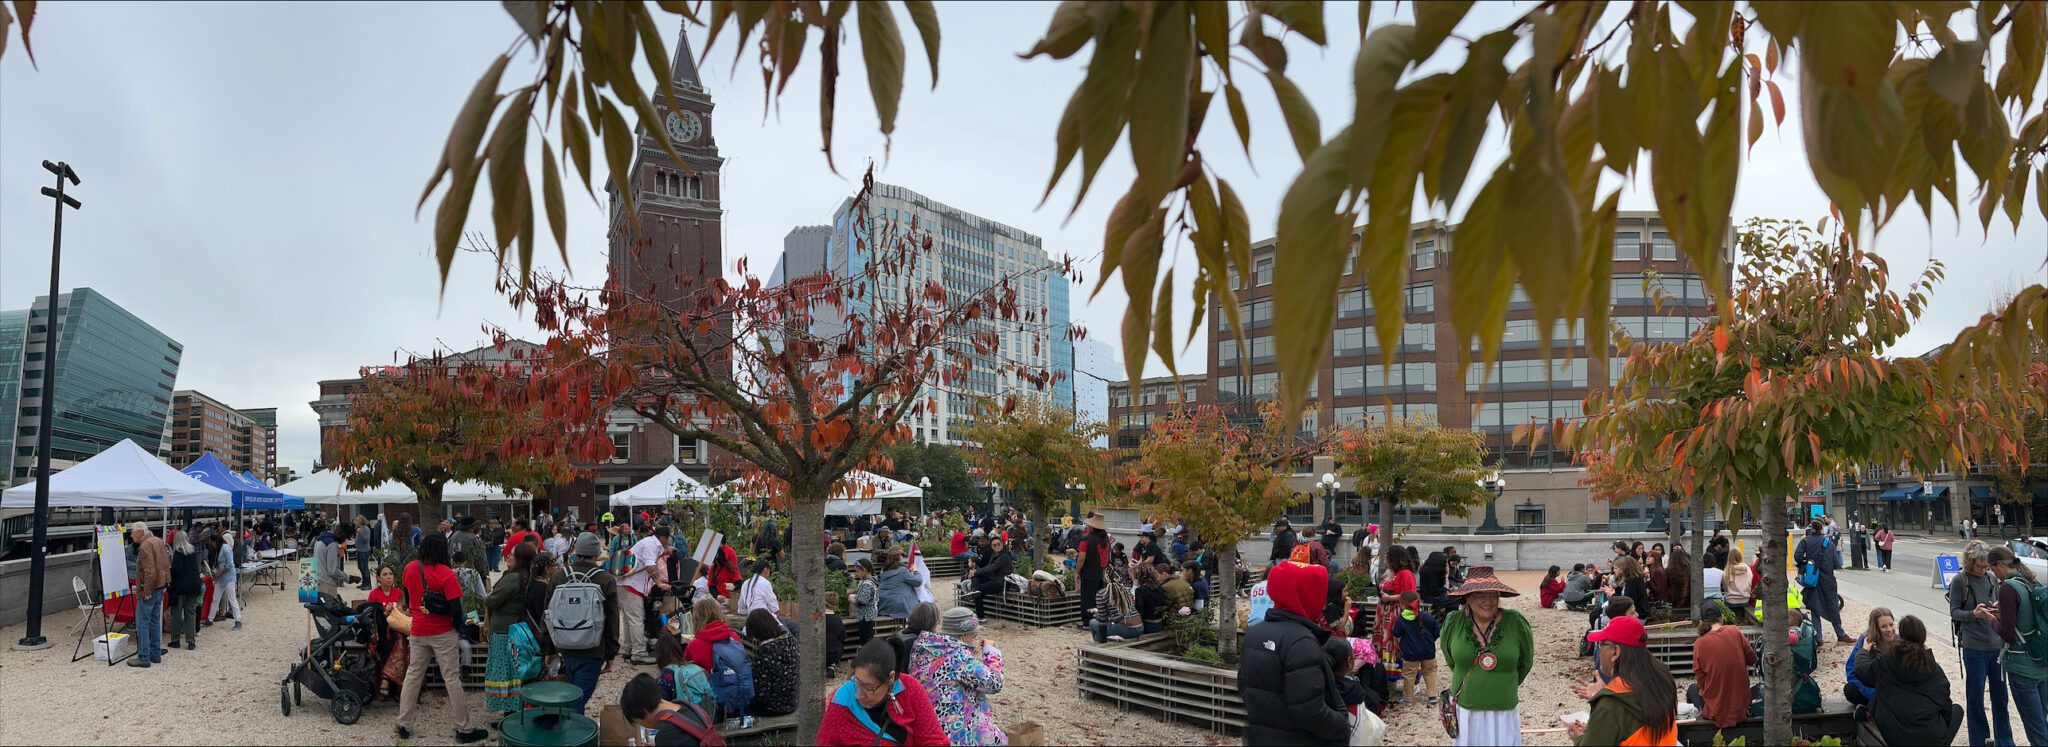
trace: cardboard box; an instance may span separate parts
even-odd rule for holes
[[[639,739],[640,729],[626,720],[620,707],[614,703],[602,706],[599,717],[599,747],[626,747],[629,739]]]
[[[1038,747],[1046,744],[1044,730],[1042,726],[1032,721],[1025,721],[1016,724],[1005,731],[1010,745],[1014,747]]]
[[[102,662],[113,662],[119,660],[130,652],[133,644],[133,638],[126,634],[115,633],[94,638],[94,660]]]

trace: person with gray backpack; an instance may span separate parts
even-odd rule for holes
[[[573,561],[560,566],[549,580],[549,602],[544,617],[549,636],[560,658],[562,672],[582,693],[571,710],[581,715],[594,690],[600,675],[609,671],[620,650],[620,624],[618,582],[613,575],[598,564],[605,545],[594,533],[584,532],[578,536],[573,546]]]

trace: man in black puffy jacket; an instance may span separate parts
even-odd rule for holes
[[[998,548],[991,554],[988,562],[975,568],[970,578],[974,590],[978,592],[974,604],[977,617],[985,617],[985,605],[988,598],[1003,595],[1006,579],[1015,571],[1013,552],[1020,552],[1024,539],[1012,543],[1010,550]]]
[[[1322,611],[1328,578],[1327,568],[1284,561],[1268,571],[1267,588],[1274,605],[1262,621],[1255,621],[1245,636],[1238,671],[1241,696],[1247,712],[1246,745],[1345,745],[1350,735],[1350,721],[1332,668],[1322,649],[1330,634],[1313,621]]]

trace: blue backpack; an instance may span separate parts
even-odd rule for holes
[[[708,676],[718,704],[728,718],[743,715],[747,706],[755,696],[755,686],[753,672],[745,647],[738,640],[726,639],[713,643],[713,667]]]
[[[531,624],[525,621],[512,624],[508,631],[515,675],[522,681],[527,682],[539,681],[544,672],[544,656]]]

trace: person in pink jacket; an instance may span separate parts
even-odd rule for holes
[[[1882,571],[1888,573],[1891,566],[1892,551],[1895,537],[1887,525],[1881,523],[1874,537],[1879,556],[1879,564]]]

